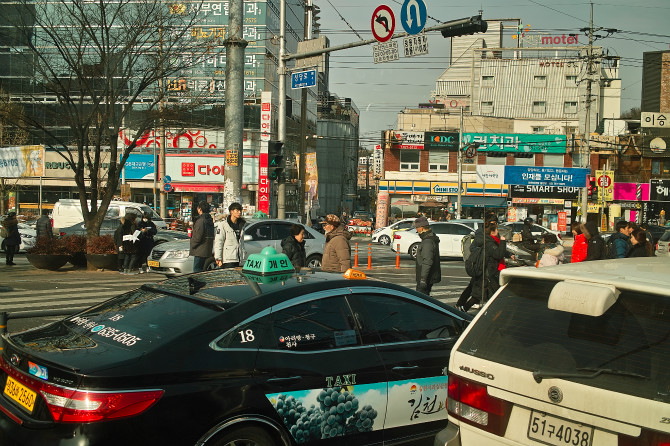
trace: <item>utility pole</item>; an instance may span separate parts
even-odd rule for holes
[[[304,223],[309,223],[309,218],[308,211],[305,204],[306,186],[306,165],[307,133],[307,88],[301,88],[301,129],[300,152],[298,171],[298,215],[305,215]],[[305,4],[304,25],[304,40],[312,40],[311,24],[312,10],[313,4],[312,0],[307,0]]]
[[[463,132],[464,119],[463,118],[463,106],[460,109],[459,145],[458,143],[457,162],[458,162],[457,169],[458,184],[457,199],[457,203],[456,218],[461,220],[462,206],[462,172]]]
[[[248,42],[243,39],[243,15],[244,9],[243,0],[231,0],[229,7],[229,21],[226,38],[224,42],[226,49],[226,59],[225,78],[226,82],[225,97],[225,136],[226,158],[224,173],[225,180],[223,205],[225,210],[233,202],[241,203],[242,189],[243,157],[244,103],[244,53]]]
[[[286,22],[286,0],[280,0],[280,51],[278,65],[278,99],[279,103],[278,110],[278,140],[285,143],[286,139],[286,64],[285,55],[286,51],[285,44]],[[286,187],[285,183],[278,179],[277,214],[277,218],[281,219],[285,218]]]
[[[159,61],[160,67],[159,90],[160,97],[159,106],[160,148],[159,146],[159,168],[158,172],[159,180],[163,179],[166,173],[166,143],[164,121],[163,117],[165,96],[163,64],[163,28],[161,24],[159,28]],[[167,197],[164,188],[161,188],[160,195],[159,215],[164,220],[167,216],[166,208],[167,206]],[[154,198],[154,209],[155,207],[155,196]]]
[[[591,3],[590,24],[588,31],[589,43],[587,52],[587,72],[586,101],[585,126],[584,133],[585,135],[584,158],[582,162],[583,166],[590,169],[590,135],[592,91],[593,62],[593,3]],[[582,191],[582,206],[581,222],[586,224],[588,213],[588,191],[586,185]]]

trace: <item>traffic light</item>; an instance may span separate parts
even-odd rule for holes
[[[596,181],[596,178],[591,177],[590,179],[589,177],[589,182],[587,187],[588,191],[588,198],[597,198],[598,196],[598,189]]]
[[[282,148],[284,143],[280,141],[274,141],[272,140],[268,142],[268,178],[271,180],[275,180],[280,181],[282,172],[284,170],[283,165],[283,159]]]
[[[487,22],[480,16],[474,16],[472,17],[445,23],[446,27],[440,30],[443,37],[454,37],[482,32],[486,32],[488,28]]]

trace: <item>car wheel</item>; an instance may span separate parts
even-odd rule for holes
[[[414,259],[416,259],[419,243],[415,243],[411,245],[408,252],[410,256]]]
[[[309,256],[306,260],[306,267],[311,268],[320,268],[322,265],[322,256],[318,254],[314,254]]]
[[[379,238],[379,243],[382,245],[390,245],[391,241],[390,237],[386,235],[384,235]]]
[[[213,446],[274,446],[277,444],[266,431],[260,428],[250,427],[242,427],[230,431],[215,439],[211,444]]]

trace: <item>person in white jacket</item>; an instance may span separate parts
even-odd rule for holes
[[[217,217],[215,224],[215,233],[214,248],[215,260],[218,266],[222,268],[231,268],[239,266],[239,242],[241,231],[246,222],[241,216],[242,211],[242,207],[240,203],[234,202],[228,207],[229,215],[226,217]]]

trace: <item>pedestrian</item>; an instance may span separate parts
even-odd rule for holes
[[[521,245],[534,256],[534,260],[537,260],[539,251],[541,250],[541,245],[536,241],[535,237],[532,233],[532,228],[534,221],[532,217],[527,217],[524,221],[524,226],[521,233]]]
[[[214,254],[217,265],[222,268],[233,268],[239,266],[239,243],[242,230],[247,221],[241,217],[242,211],[242,207],[240,203],[234,202],[228,206],[229,214],[227,217],[221,215],[217,216],[215,225]]]
[[[40,217],[36,223],[36,238],[45,237],[51,238],[53,235],[52,222],[48,215],[49,211],[44,208]]]
[[[605,242],[600,234],[596,223],[592,222],[588,222],[584,224],[583,232],[587,240],[587,252],[586,261],[599,260],[604,259],[606,254],[605,246]]]
[[[305,235],[305,228],[299,224],[293,224],[289,230],[289,236],[288,236],[282,240],[281,245],[283,253],[287,255],[293,266],[298,272],[301,267],[306,266]]]
[[[142,220],[137,224],[137,228],[140,232],[139,238],[138,257],[140,273],[148,272],[147,260],[154,245],[154,237],[157,233],[157,228],[151,219],[151,212],[148,211],[144,212]]]
[[[564,262],[564,247],[559,243],[556,235],[548,232],[543,234],[542,242],[543,246],[540,259],[538,262],[538,267],[557,265]]]
[[[630,236],[633,230],[633,226],[628,222],[624,220],[621,220],[616,223],[616,232],[612,234],[607,242],[615,250],[609,255],[613,258],[623,258],[627,257],[629,252],[632,247]]]
[[[351,266],[351,250],[349,242],[351,235],[345,228],[345,226],[335,214],[328,214],[322,223],[326,234],[326,242],[322,259],[322,270],[330,272],[346,272]]]
[[[6,265],[11,266],[16,265],[13,261],[15,253],[19,252],[21,241],[21,237],[18,228],[18,221],[15,212],[9,212],[6,217],[2,222],[3,234],[5,237],[2,242],[2,247],[5,251],[6,255]]]
[[[647,223],[643,223],[638,227],[641,229],[645,232],[645,235],[647,240],[652,247],[652,249],[655,244],[654,238],[653,236],[649,230],[649,227]],[[651,254],[654,255],[655,257],[655,254]],[[632,237],[631,240],[632,242]]]
[[[665,210],[661,210],[659,214],[659,218],[658,223],[660,226],[665,226],[666,223]]]
[[[343,225],[347,225],[349,222],[348,216],[346,211],[343,211],[340,220]]]
[[[490,298],[496,292],[499,287],[499,281],[500,273],[505,267],[506,242],[505,237],[499,235],[498,225],[496,220],[487,220],[485,224],[482,232],[477,232],[470,248],[471,253],[468,261],[475,265],[477,272],[471,276],[472,289],[472,293],[470,297],[459,309],[466,312],[477,302],[482,304]]]
[[[124,272],[125,254],[123,250],[123,226],[125,221],[125,217],[121,217],[119,221],[119,225],[114,233],[114,240],[117,251],[117,256],[119,274]]]
[[[440,238],[431,230],[427,217],[419,217],[414,222],[414,226],[418,233],[421,240],[416,253],[416,290],[425,294],[430,295],[433,284],[441,282],[441,270],[439,250],[439,246]]]
[[[214,240],[214,225],[213,220],[210,214],[210,207],[208,202],[200,201],[197,206],[195,219],[190,241],[190,255],[194,256],[193,265],[193,272],[199,272],[204,271],[205,261],[212,256]]]
[[[139,231],[137,231],[136,219],[137,215],[132,212],[126,212],[123,224],[122,225],[122,244],[124,255],[123,274],[136,274],[139,272],[135,270],[138,256],[138,243]]]
[[[631,236],[631,240],[632,246],[626,257],[649,257],[653,255],[653,246],[649,242],[646,237],[645,231],[641,229],[637,229],[632,232]]]
[[[577,263],[586,260],[587,252],[587,241],[583,231],[585,226],[581,223],[577,222],[572,224],[573,243],[570,263]]]

